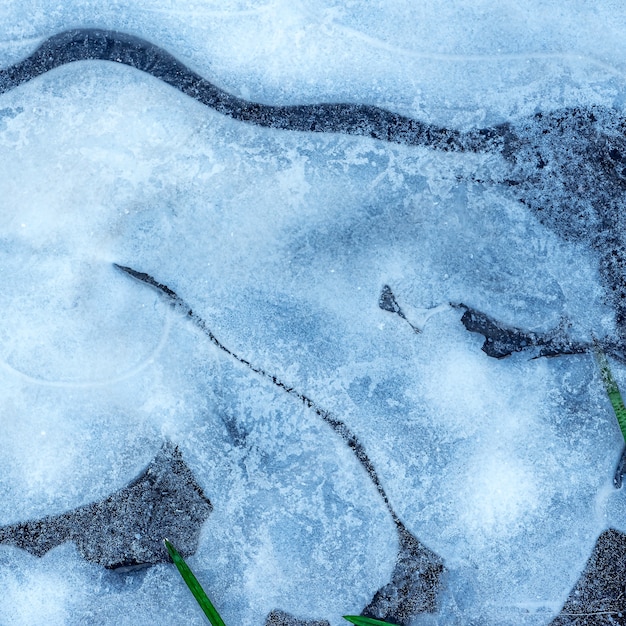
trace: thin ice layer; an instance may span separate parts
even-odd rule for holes
[[[3,225],[14,259],[35,260],[10,288],[25,298],[12,312],[14,361],[29,381],[6,370],[3,407],[8,445],[3,447],[5,521],[56,512],[105,495],[103,483],[124,485],[151,456],[162,430],[177,436],[204,487],[222,484],[220,518],[208,520],[195,566],[216,592],[231,622],[260,624],[279,605],[290,613],[340,623],[341,611],[356,610],[391,576],[396,549],[375,493],[362,492],[361,474],[323,432],[307,424],[307,418],[180,328],[155,352],[164,323],[157,303],[123,290],[109,263],[132,264],[160,277],[214,322],[232,345],[339,414],[362,439],[403,521],[452,567],[448,608],[456,607],[459,623],[547,623],[570,591],[603,524],[603,488],[620,440],[590,364],[583,356],[560,362],[489,361],[452,311],[431,317],[421,336],[377,306],[382,287],[389,284],[405,311],[461,301],[513,327],[546,332],[566,314],[580,334],[599,327],[611,332],[611,311],[603,300],[596,253],[564,243],[499,186],[482,185],[492,163],[388,148],[367,140],[276,136],[228,123],[129,73],[85,67],[64,71],[9,96],[2,119],[4,214],[17,217]],[[275,34],[282,17],[287,38],[236,37],[231,29],[196,31],[203,18],[162,3],[157,11],[116,16],[77,3],[78,13],[51,11],[31,17],[42,32],[103,18],[142,35],[145,29],[192,57],[212,59],[241,94],[260,92],[268,102],[355,94],[378,103],[398,97],[398,110],[433,116],[453,128],[482,118],[523,119],[539,108],[619,101],[619,88],[577,62],[565,73],[561,61],[497,58],[462,61],[388,57],[368,44],[354,71],[342,52],[301,9],[277,6],[269,16],[233,20]],[[37,587],[57,622],[171,622],[171,605],[160,599],[173,583],[160,568],[121,591],[63,547],[37,563],[9,554],[29,585]],[[502,42],[493,21],[486,40],[445,42],[425,19],[418,51],[493,52]],[[12,621],[31,624],[39,619],[26,583],[5,573]],[[372,26],[364,34],[415,32],[416,24],[395,25],[368,8],[360,21],[349,12],[326,23]],[[58,251],[67,252],[72,269],[53,288],[65,298],[41,302],[43,269],[55,267]],[[95,351],[81,353],[82,371],[72,367],[72,344],[61,333],[81,328],[88,321]],[[106,288],[123,295],[109,329],[125,339],[106,350],[107,336],[94,321],[107,316]],[[574,19],[554,37],[537,37],[549,52],[579,39]],[[87,386],[108,379],[121,363],[130,377],[101,389]],[[36,307],[37,325],[20,325],[15,318]],[[333,60],[328,64],[313,62],[312,41]],[[151,366],[135,373],[133,365],[154,354]],[[46,320],[58,322],[51,350]],[[215,55],[203,55],[205,39],[215,46]],[[172,604],[190,610],[180,594]],[[287,65],[292,83],[279,81]],[[259,8],[237,2],[238,12]]]

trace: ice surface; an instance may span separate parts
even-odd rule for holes
[[[608,528],[626,531],[624,494],[611,485],[623,441],[589,354],[531,360],[523,350],[499,361],[480,351],[484,338],[464,328],[460,302],[506,327],[543,335],[561,327],[572,341],[588,344],[593,336],[620,342],[618,311],[595,239],[537,211],[537,187],[512,186],[507,177],[532,165],[516,162],[505,152],[449,153],[355,137],[264,129],[222,116],[158,80],[123,65],[93,61],[64,66],[0,95],[0,251],[2,324],[0,330],[0,527],[58,515],[107,498],[142,473],[167,439],[178,446],[193,476],[213,505],[191,564],[228,624],[330,622],[361,612],[396,575],[399,538],[393,518],[353,450],[309,408],[229,356],[155,291],[114,269],[114,262],[146,272],[181,295],[227,348],[315,401],[357,436],[403,526],[446,565],[434,612],[415,616],[414,624],[546,625],[557,615],[584,568],[599,535]],[[626,10],[612,3],[591,9],[580,3],[514,3],[356,2],[139,1],[119,3],[14,0],[0,6],[0,68],[19,61],[52,34],[78,26],[114,29],[155,42],[221,88],[241,98],[272,104],[347,102],[379,106],[430,124],[466,131],[503,124],[537,133],[535,114],[576,107],[624,108]],[[171,565],[159,564],[139,572],[119,573],[85,560],[73,543],[64,543],[40,558],[14,547],[0,546],[0,625],[203,623],[196,606]],[[620,175],[605,172],[620,159],[589,161],[589,180],[615,182],[595,197],[622,203]],[[617,380],[626,388],[624,365],[612,359]],[[575,184],[576,207],[589,208]],[[617,219],[610,230],[623,237]]]

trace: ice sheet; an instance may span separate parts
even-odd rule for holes
[[[118,64],[94,62],[66,65],[0,96],[0,259],[1,275],[0,526],[57,514],[103,499],[140,474],[167,439],[176,443],[214,508],[201,530],[200,548],[190,562],[228,624],[261,625],[272,610],[339,625],[343,614],[359,613],[392,575],[399,546],[393,520],[367,474],[341,438],[310,410],[224,353],[154,291],[114,269],[113,262],[148,273],[180,295],[229,349],[298,390],[342,421],[362,443],[400,520],[422,543],[442,558],[447,571],[436,613],[417,616],[414,623],[547,624],[558,613],[604,528],[624,530],[624,495],[611,482],[623,442],[590,355],[531,360],[525,352],[497,361],[481,352],[482,337],[466,332],[452,303],[464,303],[512,326],[545,333],[566,320],[572,338],[620,337],[597,253],[586,241],[566,239],[503,184],[508,165],[502,154],[445,153],[358,137],[270,130],[224,117],[146,74]],[[0,67],[19,61],[48,36],[75,26],[114,29],[150,40],[232,95],[267,104],[346,102],[376,105],[425,122],[466,131],[567,107],[624,107],[624,9],[610,4],[592,11],[581,4],[450,3],[444,10],[437,3],[294,2],[96,3],[79,0],[62,4],[40,1],[3,3],[0,13]],[[0,545],[0,624],[164,624],[203,621],[172,565],[122,574],[88,563],[70,542],[40,558]],[[417,333],[400,317],[378,306],[383,286],[390,286],[409,322],[431,307],[441,307]],[[618,380],[625,384],[623,364],[612,360]]]

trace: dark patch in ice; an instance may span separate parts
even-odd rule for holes
[[[483,335],[485,340],[481,349],[490,357],[501,359],[509,356],[514,353],[535,348],[540,348],[536,356],[549,357],[564,355],[585,353],[591,349],[591,345],[572,341],[567,337],[562,326],[548,333],[540,333],[523,330],[505,325],[485,314],[463,304],[456,304],[455,307],[463,309],[464,311],[461,321],[468,331]]]
[[[60,33],[47,39],[30,56],[0,72],[0,93],[8,91],[53,69],[72,62],[87,60],[102,60],[124,64],[147,73],[220,113],[240,121],[275,129],[307,132],[340,133],[367,137],[401,144],[427,146],[446,151],[476,151],[495,144],[502,145],[500,128],[464,132],[434,126],[373,106],[361,104],[333,103],[282,106],[261,104],[244,100],[226,92],[202,77],[164,50],[145,40],[123,33],[98,29],[78,29]]]
[[[400,306],[399,306],[391,289],[388,285],[384,285],[381,291],[379,298],[379,307],[383,310],[397,314],[404,318]]]
[[[593,342],[572,340],[568,335],[568,325],[563,323],[551,331],[543,333],[528,331],[507,325],[486,314],[463,304],[454,304],[451,306],[465,310],[461,321],[468,331],[483,335],[485,340],[481,349],[490,357],[501,359],[510,356],[515,352],[532,351],[535,357],[554,357],[592,352],[595,346],[601,348],[604,353],[613,357],[626,364],[626,356],[625,347],[620,341],[616,341],[609,338],[597,339]]]
[[[265,626],[330,626],[330,623],[326,620],[305,620],[296,618],[288,613],[274,609],[266,618]]]
[[[397,301],[395,296],[391,289],[388,285],[384,285],[379,296],[379,308],[386,311],[397,314],[398,316],[409,324],[415,333],[420,333],[420,329],[409,322]]]
[[[542,222],[568,240],[588,241],[602,234],[616,225],[616,203],[623,203],[626,186],[626,136],[626,122],[618,110],[596,106],[585,108],[572,108],[545,113],[540,113],[512,124],[502,154],[511,165],[511,179],[507,181],[516,197],[535,212]]]
[[[164,538],[169,538],[184,556],[192,555],[197,549],[201,525],[212,511],[212,505],[199,486],[177,447],[168,442],[162,448],[143,473],[127,486],[101,501],[81,507],[57,516],[48,516],[37,520],[0,527],[0,544],[16,546],[40,557],[53,548],[70,540],[76,544],[81,555],[87,560],[110,569],[131,568],[170,561],[163,543]]]
[[[441,584],[442,576],[445,570],[441,557],[426,547],[402,525],[398,525],[400,543],[399,554],[389,583],[376,592],[372,600],[363,611],[362,615],[404,626],[408,625],[417,614],[430,613],[437,611],[437,597]]]
[[[546,113],[540,113],[511,125],[505,143],[503,155],[510,165],[509,179],[511,194],[535,213],[541,222],[567,240],[593,248],[599,256],[599,267],[608,295],[607,299],[616,311],[616,320],[622,341],[626,336],[626,248],[624,244],[625,224],[624,208],[626,201],[626,120],[619,110],[595,106],[584,108],[573,108]]]
[[[600,535],[584,570],[569,596],[559,615],[552,621],[550,626],[589,626],[626,625],[626,534],[610,528]]]
[[[424,545],[407,530],[393,508],[372,463],[363,446],[354,433],[343,423],[307,396],[287,385],[277,377],[240,356],[222,343],[208,327],[205,321],[179,296],[169,287],[157,281],[149,274],[115,264],[116,268],[137,280],[157,290],[174,307],[194,323],[216,347],[249,369],[307,406],[338,434],[351,450],[376,488],[392,518],[398,531],[400,547],[391,582],[378,591],[365,611],[370,611],[382,616],[387,620],[404,625],[409,623],[413,617],[422,612],[434,612],[442,575],[445,570],[442,559]]]
[[[617,465],[613,480],[615,488],[620,489],[623,483],[623,478],[626,474],[626,446],[622,448],[622,453]]]

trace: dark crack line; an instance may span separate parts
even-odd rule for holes
[[[287,385],[276,376],[250,362],[225,346],[214,334],[209,328],[203,318],[196,314],[188,304],[170,288],[156,280],[149,274],[113,263],[114,267],[135,279],[156,289],[170,304],[183,313],[203,332],[216,347],[258,375],[266,379],[289,395],[297,399],[310,409],[336,432],[352,451],[376,488],[398,529],[404,527],[392,506],[373,465],[363,446],[355,435],[344,422],[336,418],[328,411],[324,409],[306,395]]]
[[[437,595],[445,567],[441,557],[425,546],[408,531],[393,509],[370,458],[356,436],[345,424],[304,394],[287,385],[277,377],[240,356],[225,346],[213,333],[202,318],[179,296],[167,286],[157,281],[150,275],[125,266],[114,264],[116,268],[137,280],[155,289],[168,303],[187,317],[202,331],[217,348],[305,405],[334,430],[350,448],[376,488],[394,522],[399,540],[399,551],[390,582],[377,591],[361,614],[407,626],[418,613],[436,611]],[[287,617],[287,623],[296,626],[323,626],[324,622],[301,622]],[[268,615],[267,626],[273,622]]]
[[[98,29],[78,29],[60,33],[45,40],[30,56],[7,68],[0,70],[0,93],[4,93],[49,71],[72,62],[94,60],[116,62],[138,69],[168,84],[217,112],[237,120],[268,128],[303,132],[336,133],[367,137],[393,143],[427,147],[443,151],[475,152],[501,149],[508,130],[507,125],[464,132],[432,125],[371,105],[355,103],[324,103],[296,105],[271,105],[253,102],[235,96],[221,89],[196,73],[163,49],[143,39],[123,33]]]

